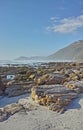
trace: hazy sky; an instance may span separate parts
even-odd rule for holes
[[[7,59],[14,59],[20,56],[35,56],[33,55],[45,56],[49,55],[53,53],[59,49],[64,47],[77,40],[82,40],[83,38],[83,0],[0,0],[0,60]]]

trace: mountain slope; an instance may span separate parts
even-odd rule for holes
[[[61,49],[55,53],[47,57],[50,59],[59,60],[83,60],[83,40],[78,40],[80,41],[75,42],[68,46],[62,49]]]
[[[29,57],[21,56],[16,59],[14,60],[45,60],[47,58],[43,56],[35,56]]]

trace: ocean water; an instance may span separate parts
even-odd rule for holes
[[[21,61],[11,60],[12,61],[8,60],[0,60],[0,66],[4,66],[15,65],[34,65],[32,66],[37,65],[39,65],[43,63],[55,62],[57,61],[49,60],[25,60]]]
[[[13,65],[16,66],[14,65],[19,66],[23,66],[24,65],[29,66],[27,65],[33,66],[37,66],[45,63],[54,62],[72,62],[70,61],[66,61],[68,60],[63,61],[59,60],[19,60],[21,61],[13,60],[0,60],[0,66],[6,67],[5,66]]]

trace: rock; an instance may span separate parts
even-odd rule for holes
[[[8,113],[2,113],[2,115],[0,115],[0,122],[2,122],[8,119],[9,115],[8,117]]]
[[[24,105],[29,103],[28,99],[24,98],[20,99],[19,98],[18,104],[23,106]]]
[[[67,105],[72,101],[72,99],[76,98],[78,95],[75,91],[58,84],[59,85],[45,85],[35,86],[31,89],[32,91],[32,97],[35,102],[41,105],[48,106],[49,108],[50,109],[54,111],[61,112],[59,111],[64,110]]]
[[[18,104],[22,106],[23,107],[25,111],[30,111],[38,109],[36,108],[38,107],[34,105],[29,102],[28,99],[22,98],[24,99],[20,99],[18,102]]]
[[[10,115],[12,115],[21,110],[22,108],[22,106],[17,103],[13,103],[13,104],[8,105],[4,107],[4,111]]]
[[[11,85],[16,81],[14,80],[12,80],[7,83],[7,87]]]
[[[64,75],[58,74],[46,74],[40,77],[35,79],[35,84],[40,85],[46,84],[47,85],[57,84],[61,84],[65,82],[66,81],[66,77]]]
[[[69,70],[65,70],[65,76],[68,77],[69,81],[73,80],[74,81],[81,80],[83,76],[83,74],[82,70],[77,69],[79,70],[77,70],[73,69],[75,70],[71,69],[67,69]]]
[[[4,111],[4,109],[2,108],[0,108],[0,117]]]
[[[36,85],[41,85],[45,84],[45,80],[41,77],[39,78],[35,78],[34,81]]]
[[[17,103],[13,103],[13,104],[8,105],[3,108],[0,108],[0,122],[4,121],[9,118],[9,117],[17,112],[19,112],[22,108],[23,110],[23,107]]]
[[[16,113],[22,111],[20,110],[24,110],[26,113],[33,110],[37,110],[37,108],[38,106],[32,104],[27,100],[29,99],[24,99],[26,98],[22,99],[19,99],[18,103],[14,103],[7,105],[3,108],[0,108],[0,122],[4,121],[10,117],[12,115]]]
[[[9,98],[10,97],[21,95],[26,93],[30,93],[31,92],[32,84],[26,85],[22,85],[16,84],[18,85],[14,84],[12,85],[7,88],[6,87],[5,94],[7,94]]]
[[[2,81],[1,76],[0,78],[0,96],[4,93],[5,87]]]
[[[34,79],[35,78],[35,74],[31,74],[29,77],[29,79]]]
[[[66,83],[65,87],[66,85],[66,87],[74,90],[79,93],[83,93],[83,81],[69,81],[71,82]]]
[[[70,74],[69,75],[70,79],[74,81],[79,80],[80,79],[79,75],[75,74],[76,73],[72,73]]]
[[[61,114],[64,113],[65,109],[65,108],[60,107],[60,105],[56,105],[55,103],[52,103],[49,107],[50,110],[58,112]]]

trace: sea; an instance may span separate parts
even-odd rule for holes
[[[25,66],[29,65],[31,66],[40,65],[46,63],[52,62],[56,62],[57,61],[49,60],[24,60],[20,61],[14,60],[0,60],[0,66],[4,67],[7,66],[16,66],[14,65],[19,66],[27,65]]]
[[[15,66],[13,67],[17,66],[15,67],[20,66],[25,66],[23,65],[28,66],[34,66],[43,65],[47,63],[54,62],[72,62],[68,60],[62,61],[64,60],[60,61],[62,60],[0,60],[0,67],[3,66],[1,67],[10,66]]]

